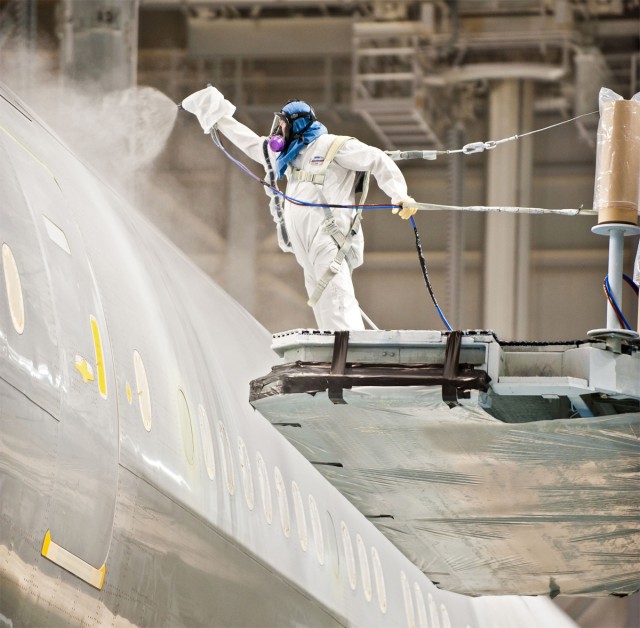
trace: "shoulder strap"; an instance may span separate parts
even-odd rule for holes
[[[347,234],[343,234],[337,226],[331,208],[324,206],[325,220],[322,227],[331,236],[337,247],[336,257],[324,274],[318,281],[307,303],[313,307],[318,301],[327,286],[339,271],[341,266],[344,261],[350,266],[355,257],[355,252],[353,248],[353,238],[358,233],[362,216],[362,206],[357,210]],[[319,169],[313,172],[292,168],[292,174],[299,181],[310,182],[320,186],[324,184],[326,171],[343,145],[353,137],[349,136],[336,136],[330,145]],[[370,173],[364,172],[363,192],[360,201],[360,205],[364,204],[368,190]],[[324,194],[320,191],[320,196],[325,204]]]
[[[327,169],[330,164],[334,159],[336,155],[340,149],[348,140],[353,138],[349,136],[336,136],[336,137],[331,144],[326,154],[322,165],[320,169],[320,172],[324,173]]]

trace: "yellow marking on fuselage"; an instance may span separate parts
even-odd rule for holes
[[[107,390],[106,373],[101,338],[97,320],[92,315],[90,318],[93,337],[95,350],[96,362],[98,378],[98,385],[101,396],[105,399],[107,398]]]
[[[75,369],[79,372],[83,379],[84,383],[88,383],[90,381],[94,381],[94,375],[92,369],[90,365],[85,359],[80,356],[76,356],[75,363]]]
[[[103,586],[106,574],[106,564],[103,564],[101,568],[98,570],[101,574],[101,577],[98,584],[97,589],[101,590]]]
[[[0,131],[4,132],[5,134],[17,144],[30,156],[47,171],[50,176],[55,180],[55,177],[53,173],[49,168],[46,163],[41,160],[31,149],[24,144],[7,129],[4,126],[0,125]]]
[[[50,530],[47,530],[43,543],[42,552],[41,550],[42,555],[46,557],[47,556],[51,540]]]
[[[125,387],[126,393],[126,397],[129,404],[130,406],[132,403],[133,396],[131,387],[129,383],[127,382]]]

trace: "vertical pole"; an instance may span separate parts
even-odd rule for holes
[[[457,321],[457,326],[462,328],[461,315],[462,310],[461,305],[462,283],[464,275],[464,224],[462,212],[451,212],[448,219],[447,257],[448,263],[448,287],[449,291],[447,309],[450,320]],[[450,199],[453,205],[460,206],[464,204],[464,168],[463,157],[459,152],[451,156],[449,163]],[[461,125],[456,125],[449,130],[449,148],[456,149],[464,144],[464,132]]]
[[[502,338],[526,337],[529,332],[528,296],[530,239],[529,222],[525,217],[514,214],[491,213],[486,216],[485,228],[484,279],[484,327],[495,329]],[[518,206],[529,199],[531,182],[531,143],[511,142],[488,154],[487,189],[487,206]],[[503,81],[494,86],[490,94],[489,137],[497,139],[510,136],[519,131],[532,117],[532,88],[528,83],[516,79]]]
[[[517,235],[518,239],[516,253],[515,328],[515,337],[523,340],[529,338],[531,332],[530,325],[530,290],[531,231],[531,215],[525,215],[517,216]],[[531,206],[531,198],[533,162],[533,141],[531,137],[525,137],[517,141],[518,155],[518,179],[517,202],[518,206],[527,207]],[[520,81],[520,109],[519,132],[534,128],[533,111],[534,85],[532,81],[524,81]]]
[[[640,286],[640,243],[639,241],[634,264],[633,279],[636,284]],[[636,331],[640,334],[640,298],[638,298],[638,307],[637,320]]]
[[[640,228],[637,224],[640,188],[640,103],[619,98],[610,98],[600,95],[600,118],[597,136],[596,168],[594,191],[594,207],[598,212],[598,224],[592,228],[592,233],[609,236],[608,278],[610,297],[621,311],[622,307],[624,236],[640,234]],[[606,339],[607,348],[617,353],[621,351],[622,340],[638,339],[638,332],[624,329],[609,301],[607,307],[607,328],[588,331],[590,337]]]
[[[612,297],[618,306],[622,311],[622,290],[624,230],[612,228],[609,234],[608,279]],[[607,328],[611,330],[622,328],[611,304],[607,300]]]
[[[485,224],[484,279],[484,327],[495,329],[502,338],[513,338],[515,330],[514,308],[517,217],[511,214],[487,214]],[[515,206],[517,199],[517,144],[513,142],[501,146],[501,150],[488,152],[487,189],[487,205]],[[501,138],[512,134],[517,129],[519,98],[517,80],[507,80],[494,85],[490,93],[489,130],[489,137]]]

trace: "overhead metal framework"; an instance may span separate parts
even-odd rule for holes
[[[151,83],[156,66],[166,75],[167,66],[174,66],[182,92],[201,84],[204,76],[212,78],[243,106],[269,110],[280,101],[280,94],[302,85],[324,108],[347,107],[361,115],[386,149],[439,148],[452,122],[466,117],[469,121],[486,103],[486,83],[507,78],[535,81],[534,109],[578,114],[595,108],[598,89],[603,83],[628,98],[640,87],[640,35],[638,31],[639,0],[527,0],[457,1],[341,2],[294,0],[264,0],[257,2],[210,0],[139,0],[142,23],[152,29],[153,17],[160,11],[176,11],[184,17],[185,43],[183,50],[141,49],[140,70]]]

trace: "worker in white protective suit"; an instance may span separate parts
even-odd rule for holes
[[[313,110],[307,103],[295,100],[288,103],[277,113],[269,137],[261,137],[232,117],[235,107],[214,87],[210,86],[187,97],[181,104],[182,108],[196,115],[205,133],[210,133],[214,126],[249,157],[265,166],[267,183],[273,187],[286,173],[287,181],[286,196],[306,203],[354,206],[349,208],[327,208],[295,204],[266,189],[271,199],[271,210],[278,227],[278,237],[281,249],[293,252],[304,271],[305,286],[319,329],[338,330],[364,330],[363,318],[354,291],[351,272],[363,262],[364,241],[360,222],[361,211],[355,210],[355,190],[356,176],[364,171],[367,185],[369,172],[374,176],[378,185],[390,198],[401,218],[407,219],[416,212],[415,200],[408,196],[405,179],[396,164],[382,151],[352,138],[331,135],[317,119]]]

